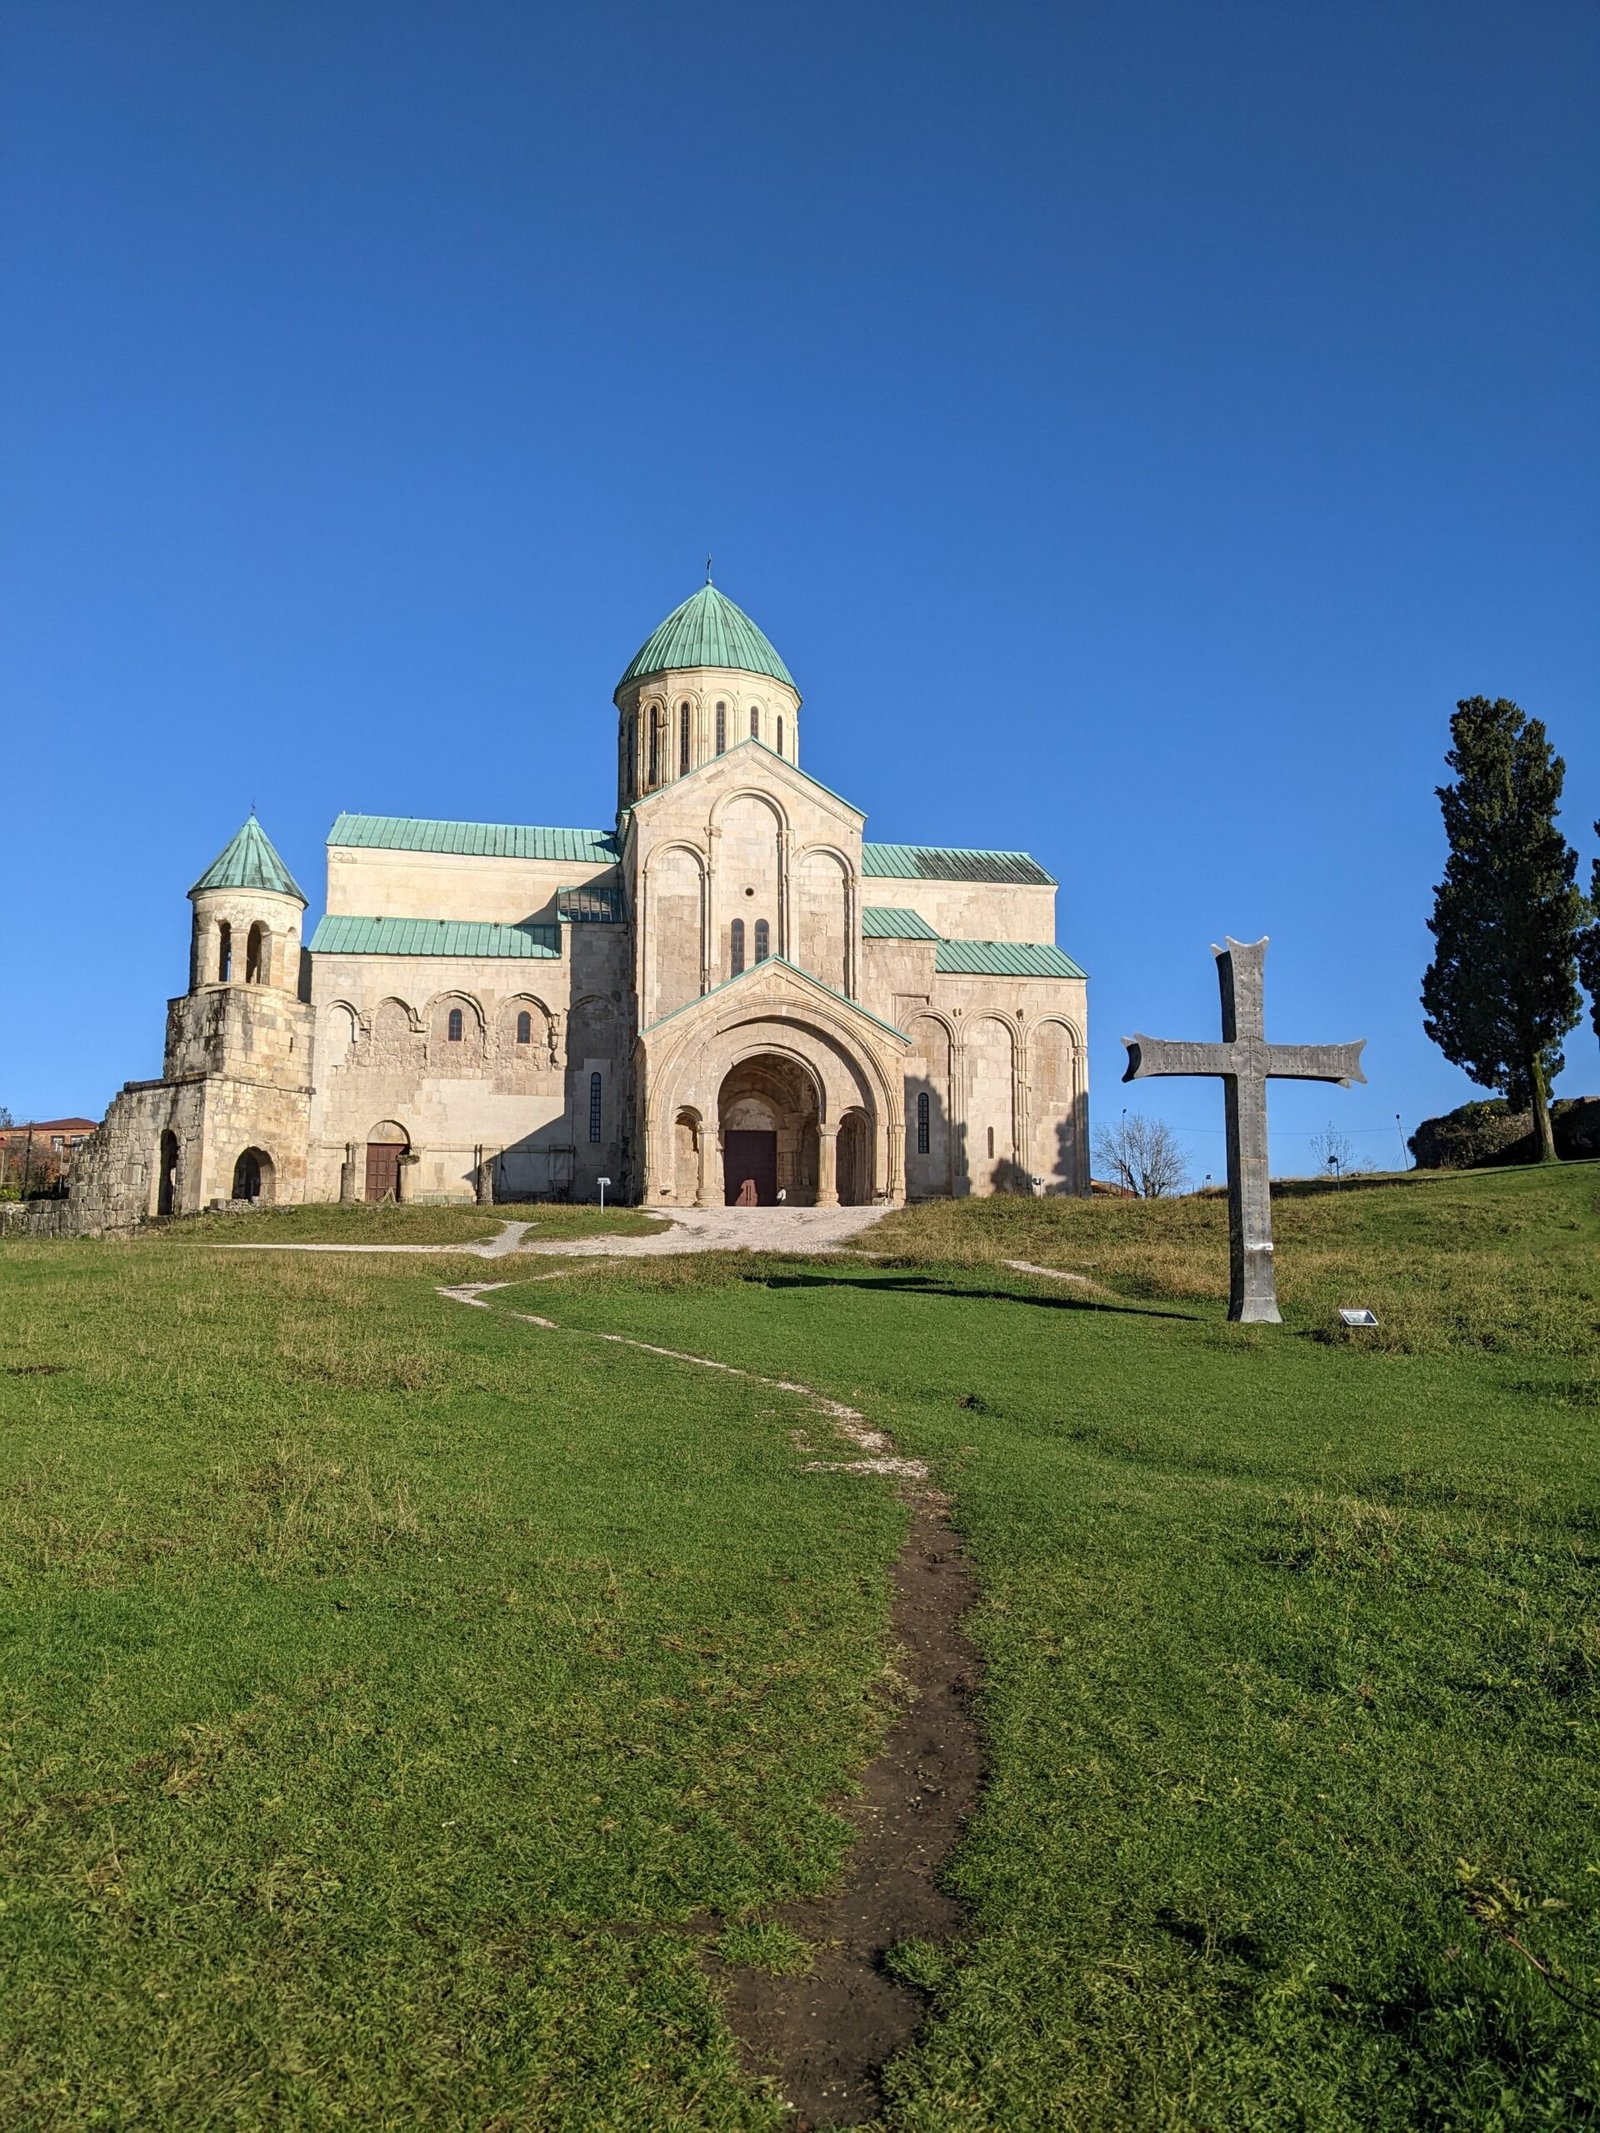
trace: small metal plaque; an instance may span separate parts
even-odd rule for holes
[[[1376,1328],[1379,1322],[1375,1314],[1368,1308],[1350,1309],[1340,1308],[1339,1318],[1346,1327],[1359,1328]]]

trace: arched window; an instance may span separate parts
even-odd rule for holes
[[[657,706],[649,713],[648,789],[655,790],[662,781],[662,744],[665,713]]]
[[[736,976],[745,969],[745,925],[743,919],[734,919],[731,924],[730,933],[731,938],[730,951],[730,976]]]
[[[724,702],[718,702],[715,711],[715,752],[720,755],[726,749],[726,727],[727,707]]]
[[[691,706],[686,702],[679,707],[679,776],[686,775],[690,769],[691,747]]]
[[[463,1041],[464,1023],[463,1011],[458,1007],[450,1009],[447,1024],[447,1040],[453,1043]]]
[[[524,1010],[519,1012],[516,1023],[516,1041],[518,1045],[526,1045],[531,1042],[532,1034],[531,1012]]]
[[[760,714],[759,707],[752,706],[750,714],[750,734],[752,738],[760,739]]]
[[[595,1072],[590,1075],[589,1088],[589,1142],[596,1143],[601,1142],[603,1084],[601,1073]]]
[[[756,921],[754,931],[754,955],[757,962],[768,959],[770,952],[770,927],[768,921],[763,919]]]
[[[624,768],[624,793],[629,800],[635,797],[637,788],[638,740],[638,721],[637,712],[630,712],[627,724],[626,747],[626,762]]]
[[[267,981],[267,970],[269,958],[268,935],[263,925],[258,921],[250,927],[247,939],[246,968],[245,977],[247,983],[260,984]]]
[[[776,721],[776,751],[781,757],[784,752],[784,721],[783,716],[779,714]]]
[[[232,974],[232,952],[231,925],[226,921],[220,921],[218,928],[218,960],[217,973],[218,981],[224,983],[230,982]]]
[[[924,1091],[917,1096],[916,1111],[916,1151],[920,1154],[930,1153],[931,1123],[930,1119],[931,1107],[929,1093]]]

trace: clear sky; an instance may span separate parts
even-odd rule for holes
[[[637,645],[716,560],[717,582],[767,629],[805,691],[805,767],[861,804],[878,839],[1030,848],[1061,880],[1058,938],[1091,971],[1092,1103],[1102,1120],[1131,1100],[1182,1127],[1199,1177],[1223,1163],[1216,1084],[1120,1085],[1122,1033],[1211,1036],[1218,1016],[1210,942],[1269,933],[1268,1033],[1289,1041],[1369,1038],[1366,1089],[1276,1088],[1274,1162],[1309,1168],[1308,1134],[1335,1119],[1368,1163],[1398,1161],[1395,1127],[1478,1093],[1425,1042],[1417,996],[1442,845],[1434,793],[1457,697],[1508,694],[1546,721],[1569,766],[1565,826],[1589,866],[1600,788],[1596,701],[1597,10],[1586,0],[1353,0],[1334,8],[1234,0],[561,6],[529,0],[5,0],[0,78],[0,691],[8,732],[0,861],[0,1097],[19,1117],[100,1112],[123,1079],[159,1073],[163,1001],[186,983],[188,887],[254,804],[318,911],[325,833],[337,810],[604,825],[614,805],[614,683]],[[1568,1044],[1567,1094],[1600,1089],[1600,1055],[1587,1022]]]

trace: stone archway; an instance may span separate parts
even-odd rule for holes
[[[252,1147],[241,1151],[234,1166],[230,1198],[237,1202],[248,1202],[269,1205],[273,1200],[274,1166],[270,1154],[263,1149]]]
[[[740,1061],[724,1076],[717,1101],[724,1205],[773,1205],[781,1192],[787,1204],[813,1205],[817,1197],[819,1101],[815,1082],[797,1060],[765,1052]]]

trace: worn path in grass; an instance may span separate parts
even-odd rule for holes
[[[892,1477],[911,1514],[906,1540],[895,1564],[891,1622],[900,1708],[847,1813],[857,1833],[840,1879],[826,1892],[776,1908],[761,1924],[801,1935],[808,1954],[805,1968],[782,1972],[730,1959],[728,1940],[707,1958],[753,2077],[775,2083],[803,2128],[855,2125],[881,2112],[883,2067],[914,2037],[926,1996],[885,1968],[892,1951],[908,1942],[941,1945],[959,1931],[963,1907],[941,1886],[940,1875],[979,1793],[980,1751],[971,1705],[976,1686],[976,1660],[960,1626],[974,1596],[970,1570],[949,1527],[949,1498],[929,1486],[926,1462],[906,1457],[856,1409],[792,1378],[777,1378],[612,1331],[599,1330],[591,1337],[695,1369],[738,1378],[804,1399],[857,1456],[841,1460],[806,1457],[806,1471]],[[496,1309],[510,1283],[474,1283],[442,1288],[440,1294],[473,1308]],[[518,1322],[553,1333],[557,1323],[537,1313],[512,1312]],[[802,1439],[795,1447],[804,1456],[817,1448]],[[707,1940],[724,1922],[707,1921]]]

